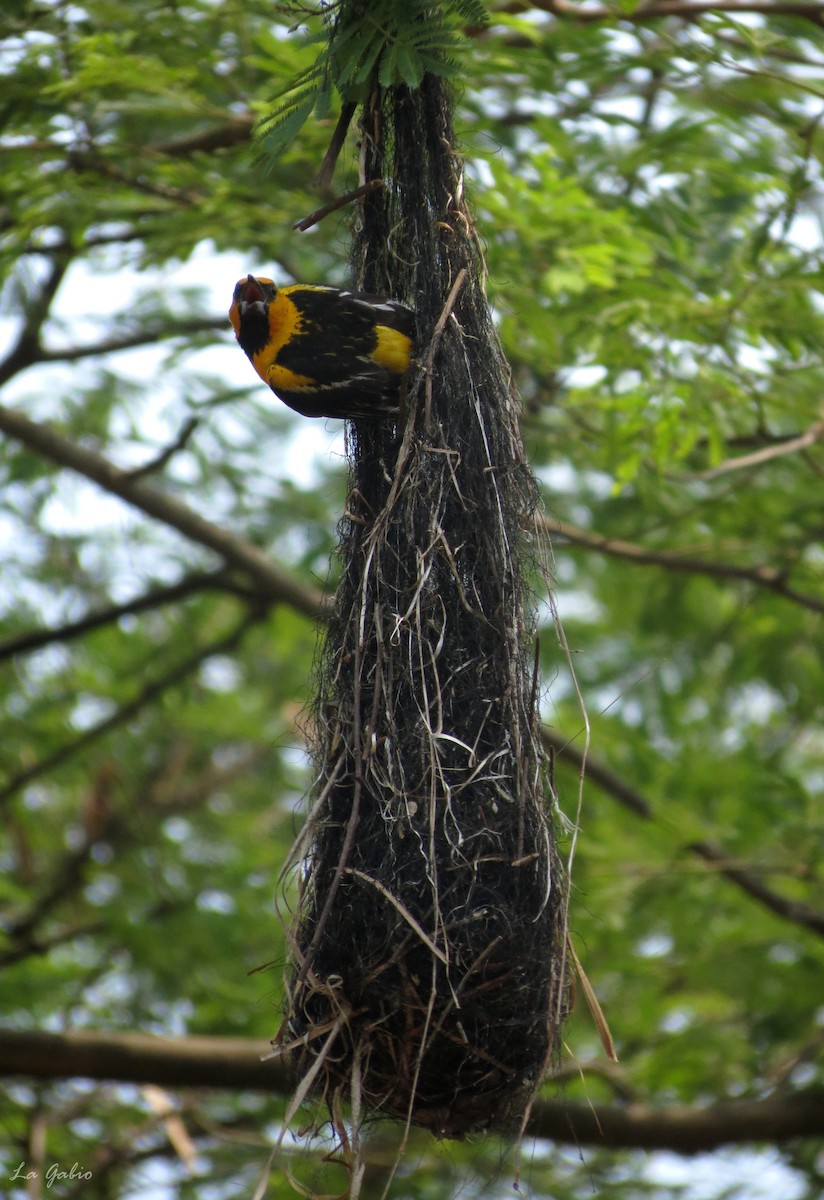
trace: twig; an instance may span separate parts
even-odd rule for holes
[[[155,327],[131,334],[106,339],[83,346],[51,349],[40,347],[34,360],[27,365],[31,366],[45,363],[60,362],[72,362],[92,357],[96,357],[153,344],[160,341],[202,332],[225,331],[228,327],[228,322],[225,318],[205,317]]]
[[[83,821],[86,839],[77,849],[68,851],[52,865],[45,890],[34,898],[28,910],[7,922],[7,935],[18,945],[0,957],[0,963],[7,964],[32,954],[43,954],[52,946],[103,928],[99,922],[66,928],[59,934],[38,939],[37,934],[45,919],[74,896],[86,884],[86,869],[95,847],[101,840],[120,853],[134,838],[133,828],[112,809],[110,793],[112,780],[105,761],[84,806]],[[158,820],[164,820],[173,812],[186,813],[202,803],[217,789],[231,785],[234,780],[247,772],[255,758],[260,759],[261,754],[240,756],[227,766],[208,765],[190,785],[181,783],[181,773],[187,757],[185,747],[174,749],[150,786],[142,790],[143,811],[155,813]],[[151,919],[159,918],[175,908],[167,902],[161,902],[151,910]]]
[[[157,455],[142,466],[131,470],[127,473],[132,480],[144,477],[149,474],[161,471],[171,460],[174,456],[185,448],[193,434],[200,424],[200,417],[189,417],[184,423],[174,441]]]
[[[761,14],[767,16],[794,16],[811,21],[818,25],[824,25],[824,6],[811,0],[714,0],[654,0],[631,11],[603,7],[599,8],[585,7],[569,0],[531,0],[530,8],[538,9],[558,18],[573,20],[583,24],[603,22],[628,22],[643,24],[655,18],[670,17],[692,20],[709,13],[748,14]]]
[[[0,430],[18,439],[41,455],[90,479],[143,512],[176,529],[188,539],[210,549],[254,579],[261,598],[269,602],[286,603],[313,620],[324,614],[322,594],[288,575],[259,546],[207,520],[175,498],[142,479],[134,479],[105,458],[59,434],[47,424],[35,422],[15,409],[0,405]]]
[[[104,822],[75,850],[68,851],[51,870],[48,886],[42,894],[36,897],[28,910],[7,923],[6,933],[11,940],[26,947],[30,946],[34,940],[33,936],[44,919],[59,905],[74,895],[85,881],[85,868],[89,862],[95,845],[99,840],[104,839],[114,845],[122,842],[125,829],[110,810]]]
[[[197,650],[172,668],[144,686],[138,693],[109,716],[89,728],[72,740],[63,744],[46,756],[11,777],[0,790],[0,806],[6,803],[24,787],[61,765],[110,732],[130,719],[165,692],[184,680],[209,657],[230,651],[240,641],[252,624],[263,618],[263,612],[259,609],[245,615],[242,621],[228,634]]]
[[[202,196],[194,190],[177,188],[161,183],[151,181],[143,175],[131,175],[91,152],[83,152],[74,150],[66,154],[66,166],[80,175],[84,173],[94,174],[139,192],[188,208],[194,207],[202,201]]]
[[[604,537],[563,521],[541,518],[544,530],[554,538],[562,538],[574,545],[580,545],[612,557],[623,559],[642,565],[653,565],[676,571],[707,575],[714,578],[740,580],[755,584],[814,612],[824,613],[824,601],[820,597],[807,594],[790,587],[777,569],[765,566],[746,566],[702,559],[676,551],[655,551],[615,538]]]
[[[166,142],[148,146],[147,149],[153,153],[174,157],[187,157],[195,153],[206,153],[218,149],[229,148],[249,140],[255,124],[255,117],[249,115],[233,117],[222,124]]]
[[[0,968],[4,968],[33,956],[45,956],[54,948],[76,939],[93,936],[106,931],[106,924],[101,920],[65,926],[43,939],[28,938],[23,942],[0,954]]]
[[[436,945],[408,909],[384,884],[359,869],[346,867],[343,872],[369,884],[382,894],[410,926],[434,956],[440,960],[444,965],[448,967],[448,959],[441,949]]]
[[[777,458],[798,452],[811,446],[824,437],[824,420],[819,420],[811,425],[804,433],[779,445],[768,446],[746,455],[724,460],[715,467],[700,473],[694,477],[703,480],[712,480],[729,472],[759,466]]]
[[[461,268],[456,277],[433,331],[428,348],[425,363],[425,374],[426,378],[425,393],[425,428],[430,425],[433,380],[434,360],[437,348],[448,320],[467,275],[467,268]]]
[[[39,360],[42,355],[41,336],[43,326],[48,316],[51,304],[71,261],[70,252],[60,252],[52,260],[48,276],[36,295],[29,300],[26,306],[24,324],[15,344],[0,364],[0,387],[16,374]]]
[[[293,225],[294,230],[306,231],[318,223],[327,216],[348,204],[377,189],[385,186],[383,179],[374,179],[348,192],[329,203],[315,210]]]
[[[719,873],[735,884],[742,890],[778,916],[793,923],[803,926],[824,937],[824,913],[803,902],[792,900],[777,893],[763,884],[751,871],[729,863],[722,849],[713,843],[701,840],[685,847],[709,863],[717,865]]]
[[[595,783],[634,814],[646,820],[655,820],[655,813],[651,804],[639,791],[628,784],[616,773],[588,753],[586,760],[586,777],[589,782]],[[572,743],[570,739],[563,736],[554,729],[544,726],[541,731],[542,740],[546,748],[553,750],[557,761],[562,761],[578,771],[584,764],[584,756]]]
[[[209,573],[195,573],[185,577],[176,584],[151,589],[135,599],[101,609],[75,621],[54,628],[37,630],[0,642],[0,661],[34,651],[44,646],[56,643],[64,644],[97,629],[120,620],[123,616],[134,615],[185,599],[189,596],[208,590],[226,591],[248,600],[254,599],[253,593],[236,583],[232,583],[226,573],[222,570]]]
[[[357,106],[354,102],[345,102],[342,106],[340,114],[331,140],[314,183],[319,188],[328,185],[331,181],[337,161],[346,138],[347,133]]]
[[[802,902],[793,901],[766,887],[751,871],[733,863],[721,848],[708,841],[688,843],[685,849],[713,866],[718,873],[779,917],[824,937],[824,913]],[[586,778],[615,799],[631,812],[645,820],[657,821],[656,812],[649,800],[599,760],[588,754],[586,761]],[[547,747],[554,750],[559,761],[579,771],[583,764],[583,755],[565,738],[553,729],[543,727],[542,739]]]

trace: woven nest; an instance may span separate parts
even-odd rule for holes
[[[419,370],[410,381],[405,410],[397,425],[360,422],[350,428],[351,481],[339,546],[342,573],[319,656],[319,691],[314,717],[317,778],[311,813],[297,848],[301,881],[282,1043],[291,1048],[301,1080],[299,1095],[320,1095],[337,1115],[344,1099],[360,1114],[385,1115],[455,1138],[488,1127],[516,1128],[554,1050],[564,1002],[564,886],[549,815],[550,789],[539,743],[532,626],[524,580],[524,526],[530,524],[537,497],[520,438],[512,390],[482,289],[482,261],[464,202],[445,91],[429,77],[419,90],[389,90],[366,111],[361,127],[364,179],[386,184],[366,194],[353,251],[359,287],[407,301],[419,314]]]

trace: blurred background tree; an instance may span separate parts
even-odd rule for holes
[[[250,1197],[263,1173],[287,1103],[282,1071],[257,1061],[278,1026],[284,943],[272,900],[309,780],[300,723],[345,485],[342,435],[334,422],[303,423],[262,389],[224,317],[235,279],[251,268],[285,281],[345,283],[349,212],[344,207],[303,233],[293,223],[358,184],[354,128],[331,182],[313,186],[339,114],[333,90],[275,162],[253,131],[317,60],[319,20],[257,1],[28,3],[3,16],[0,255],[3,274],[0,751],[2,966],[0,1176],[13,1198],[39,1196],[55,1163],[54,1196]],[[490,294],[524,405],[524,432],[545,499],[559,608],[593,731],[573,873],[572,937],[612,1028],[620,1063],[609,1063],[582,1003],[566,1028],[566,1054],[535,1113],[523,1154],[522,1186],[537,1196],[818,1196],[824,1171],[809,1135],[824,1132],[822,966],[824,496],[821,227],[824,3],[751,0],[603,5],[549,1],[491,5],[487,23],[450,20],[440,67],[455,75],[471,202],[487,249]],[[441,1145],[418,1136],[388,1194],[415,1198],[506,1194],[513,1178],[512,1148],[493,1140]],[[574,820],[583,737],[576,693],[540,596],[547,743],[554,745],[561,807]],[[287,1140],[269,1175],[269,1195],[345,1189],[343,1171],[321,1161],[328,1146]],[[365,1194],[381,1195],[400,1135],[392,1126],[372,1131]],[[414,84],[416,60],[395,50],[393,72]],[[680,1171],[673,1153],[716,1152]]]

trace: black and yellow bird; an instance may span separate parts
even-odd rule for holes
[[[294,285],[278,288],[271,279],[249,275],[236,284],[229,315],[237,339],[260,377],[287,406],[308,417],[365,418],[378,419],[398,412],[403,383],[413,359],[416,315],[408,306],[390,299],[326,286]]]

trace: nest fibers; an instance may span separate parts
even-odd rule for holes
[[[297,1095],[320,1094],[338,1119],[343,1101],[351,1101],[355,1128],[363,1113],[390,1116],[450,1137],[490,1127],[517,1128],[554,1048],[565,998],[564,939],[565,892],[548,811],[550,788],[539,742],[533,629],[525,603],[523,528],[532,523],[536,489],[524,456],[510,382],[482,289],[482,261],[462,195],[446,96],[439,81],[427,77],[419,90],[392,89],[366,111],[362,124],[363,178],[384,180],[364,200],[353,254],[360,288],[405,300],[418,312],[418,373],[411,379],[404,416],[396,426],[358,421],[350,431],[351,482],[338,545],[342,571],[319,659],[319,693],[315,711],[317,780],[313,808],[296,852],[303,861],[282,1045],[293,1049],[302,1080]]]

